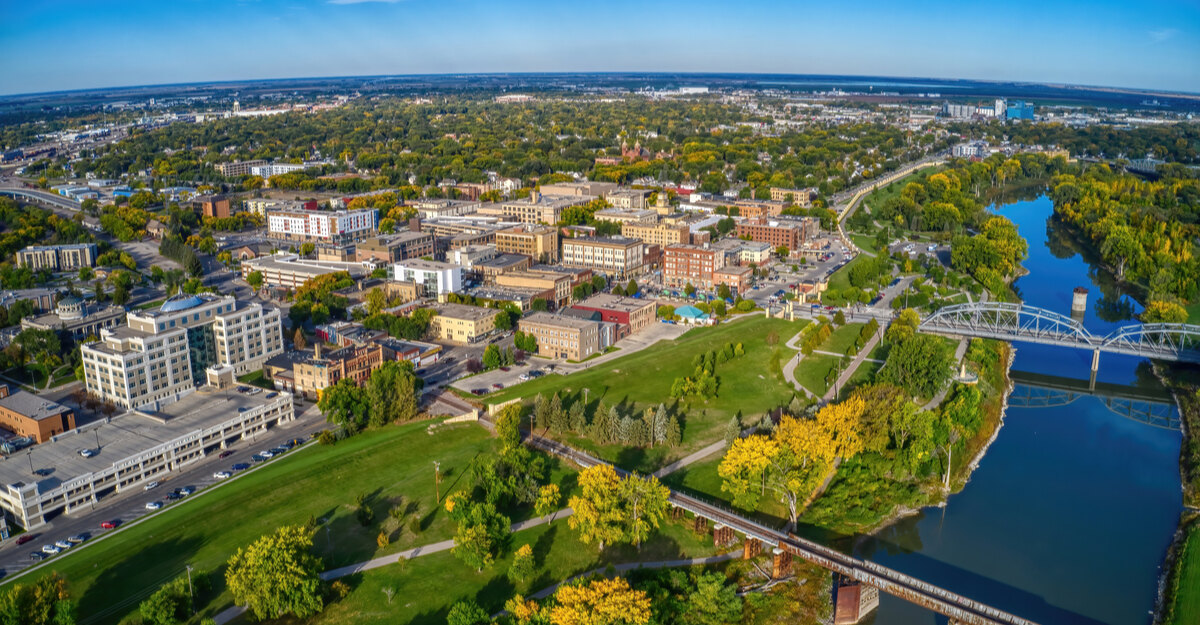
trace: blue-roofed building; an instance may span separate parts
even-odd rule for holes
[[[675,308],[675,315],[679,317],[684,323],[706,325],[712,322],[711,316],[694,306],[688,305]]]
[[[1007,120],[1034,120],[1034,104],[1023,101],[1014,101],[1008,103],[1005,115]]]

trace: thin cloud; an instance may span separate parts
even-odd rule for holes
[[[1148,34],[1152,43],[1161,43],[1169,40],[1175,37],[1179,33],[1178,29],[1172,28],[1167,28],[1150,31]]]
[[[367,3],[373,2],[378,3],[395,3],[401,0],[328,0],[329,4],[343,5]]]

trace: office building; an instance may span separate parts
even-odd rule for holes
[[[227,218],[232,216],[231,203],[230,199],[223,195],[207,195],[197,197],[192,200],[193,211],[203,217],[216,218]]]
[[[319,203],[315,200],[300,201],[296,200],[285,200],[265,198],[251,198],[243,201],[243,206],[245,211],[262,216],[265,220],[268,211],[272,209],[292,212],[305,211],[315,211],[319,209]]]
[[[83,267],[94,267],[97,255],[97,246],[93,243],[76,244],[41,246],[29,246],[15,253],[15,263],[18,268],[27,267],[34,271],[45,269],[52,271],[73,271]]]
[[[735,296],[740,295],[745,296],[749,291],[751,287],[751,279],[754,271],[749,267],[731,265],[727,265],[719,269],[713,271],[713,277],[714,289],[721,285],[725,285],[729,287],[731,294]]]
[[[458,344],[471,344],[487,338],[494,332],[496,316],[506,314],[498,309],[457,304],[443,304],[435,308],[437,313],[430,321],[430,333],[435,339]]]
[[[1005,114],[1005,118],[1009,120],[1027,120],[1031,121],[1035,119],[1035,108],[1032,103],[1023,101],[1016,101],[1008,103]]]
[[[293,399],[289,393],[269,393],[257,388],[242,391],[206,387],[161,410],[136,410],[57,435],[53,440],[34,446],[21,461],[0,462],[0,508],[26,529],[37,528],[57,514],[91,513],[100,499],[130,491],[140,491],[146,482],[161,479],[235,443],[262,435],[267,429],[294,419]],[[78,450],[99,448],[102,452],[85,459]],[[42,473],[30,477],[30,465]]]
[[[614,208],[620,210],[642,210],[647,209],[648,199],[652,191],[645,189],[618,189],[613,191],[608,192],[603,195],[604,199]]]
[[[552,227],[543,227],[522,225],[511,228],[495,231],[495,244],[497,252],[506,253],[523,254],[541,263],[554,262],[559,261],[559,240],[557,230]]]
[[[242,278],[248,280],[251,273],[258,272],[263,276],[263,285],[295,290],[311,279],[323,275],[341,272],[347,272],[354,280],[368,275],[368,270],[360,263],[352,263],[302,259],[297,254],[278,253],[242,261],[240,267]]]
[[[563,239],[562,248],[563,255],[562,264],[568,267],[582,267],[620,279],[640,275],[643,270],[643,244],[641,240],[618,237],[608,238],[590,237]]]
[[[544,195],[534,190],[528,198],[500,203],[494,210],[498,215],[507,220],[528,224],[536,224],[541,223],[553,225],[559,222],[563,210],[569,207],[585,204],[594,198],[587,196],[554,196]]]
[[[518,329],[524,333],[533,335],[536,339],[540,356],[578,361],[602,351],[601,340],[601,322],[587,320],[565,315],[556,315],[544,312],[535,312],[519,319]]]
[[[482,206],[482,202],[437,198],[415,200],[410,205],[416,209],[421,219],[425,220],[456,216],[467,215],[472,213]]]
[[[770,200],[778,202],[791,203],[798,207],[807,208],[811,207],[812,201],[817,196],[817,190],[814,188],[805,188],[803,189],[770,187]]]
[[[393,280],[404,282],[410,282],[423,285],[426,293],[440,295],[452,292],[461,292],[463,287],[462,272],[462,267],[455,264],[417,259],[406,259],[391,266],[390,273]]]
[[[652,224],[658,221],[659,216],[657,212],[647,209],[629,209],[607,208],[596,211],[593,215],[593,218],[598,221],[607,221],[621,224],[632,223],[647,222]]]
[[[750,219],[737,224],[736,233],[737,237],[768,244],[773,249],[784,245],[790,250],[798,250],[805,241],[801,227],[797,224],[775,220],[755,219]]]
[[[0,384],[0,426],[21,437],[27,437],[38,443],[44,443],[52,437],[76,428],[73,409],[20,389],[10,393],[8,385]]]
[[[719,249],[692,245],[670,245],[664,249],[664,266],[663,273],[665,286],[676,288],[683,288],[690,284],[697,289],[710,290],[714,289],[713,272],[725,266],[725,252]]]
[[[580,303],[576,303],[571,308],[599,312],[603,321],[618,324],[623,330],[619,338],[638,332],[654,323],[656,316],[656,307],[653,301],[615,295],[608,293],[598,293]]]
[[[269,210],[267,214],[268,236],[289,241],[334,244],[343,244],[363,239],[375,235],[378,229],[378,209],[360,209],[356,210],[323,211]]]
[[[21,329],[49,330],[69,334],[73,340],[77,341],[100,336],[102,330],[119,326],[126,314],[124,307],[113,305],[101,305],[68,294],[57,302],[53,311],[32,317],[27,317],[20,320]]]
[[[125,326],[102,330],[98,341],[81,345],[81,352],[87,391],[96,397],[128,409],[164,405],[177,400],[206,382],[209,367],[228,367],[236,376],[258,370],[266,360],[284,351],[279,310],[256,303],[239,302],[232,297],[205,293],[197,295],[180,294],[167,299],[158,309],[134,311],[127,314]]]
[[[315,343],[313,355],[300,358],[293,361],[294,392],[309,397],[319,399],[322,391],[336,384],[343,379],[351,379],[357,386],[362,387],[370,377],[371,373],[380,367],[384,361],[382,346],[369,343],[357,345],[351,345],[327,351],[320,343]]]
[[[548,301],[554,307],[566,306],[570,301],[572,289],[572,281],[570,275],[558,274],[535,273],[526,271],[501,273],[495,277],[495,285],[505,287],[517,287],[535,289],[551,293],[553,298]]]
[[[250,175],[253,167],[261,166],[267,164],[266,160],[257,159],[255,160],[215,164],[214,166],[220,175],[229,178]]]
[[[431,233],[406,231],[395,234],[372,237],[359,242],[355,246],[355,260],[359,262],[373,261],[379,263],[389,264],[412,258],[432,257],[435,253],[435,238]]]
[[[684,243],[691,243],[691,228],[685,224],[680,224],[641,222],[639,223],[624,223],[621,228],[621,233],[624,237],[640,239],[646,244],[652,244],[662,246]]]
[[[547,196],[581,197],[589,200],[618,191],[617,183],[594,181],[577,181],[575,182],[563,182],[543,185],[539,186],[541,194]]]

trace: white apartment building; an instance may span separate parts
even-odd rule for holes
[[[157,310],[135,311],[128,313],[125,326],[101,330],[101,340],[80,346],[87,390],[97,397],[128,409],[170,404],[206,382],[206,369],[212,366],[230,366],[238,376],[260,368],[266,360],[284,352],[279,310],[256,303],[239,302],[228,296],[182,294],[171,297]]]
[[[639,275],[643,272],[644,244],[640,239],[619,237],[608,238],[594,237],[582,237],[571,239],[564,239],[562,245],[562,266],[587,268],[619,278]]]
[[[378,232],[378,209],[361,209],[360,210],[314,211],[268,210],[267,215],[268,236],[293,241],[321,243],[343,244],[372,236]]]
[[[306,169],[309,167],[303,164],[285,163],[273,163],[254,166],[250,168],[250,174],[266,178],[273,176],[285,174]]]
[[[461,292],[463,288],[462,275],[462,267],[456,264],[418,259],[407,259],[391,266],[391,276],[393,280],[404,282],[413,282],[424,285],[426,293],[435,292],[440,295],[453,292]]]

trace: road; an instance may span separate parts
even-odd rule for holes
[[[230,449],[235,453],[226,458],[210,455],[160,479],[160,487],[147,491],[135,489],[104,498],[90,511],[69,516],[60,515],[32,532],[35,539],[23,545],[16,545],[16,538],[10,538],[0,545],[0,571],[9,576],[34,564],[29,555],[46,545],[73,535],[86,533],[94,538],[113,531],[100,529],[100,522],[117,519],[124,525],[153,513],[145,509],[145,503],[154,500],[161,501],[166,494],[176,488],[189,485],[197,488],[196,496],[206,488],[218,483],[229,482],[252,471],[243,472],[225,480],[217,480],[212,473],[228,469],[236,463],[256,464],[251,461],[251,456],[261,450],[269,449],[294,438],[308,440],[313,433],[326,428],[326,422],[315,404],[306,403],[295,421],[268,430],[265,434],[248,441],[241,441]],[[52,566],[55,560],[53,556],[42,562]],[[164,502],[164,509],[174,504]]]

